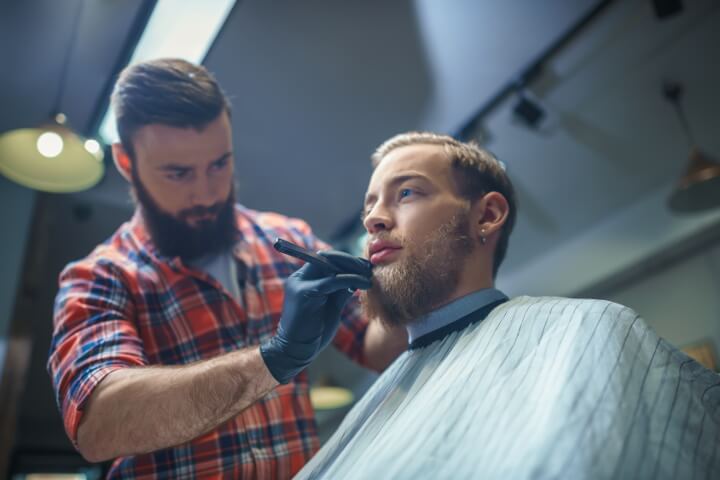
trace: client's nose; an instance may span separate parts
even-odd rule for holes
[[[368,233],[373,234],[382,231],[390,230],[393,225],[391,216],[384,210],[376,205],[366,216],[363,222],[365,228]]]

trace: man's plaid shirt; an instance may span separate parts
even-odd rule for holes
[[[241,284],[242,303],[236,302],[220,283],[206,273],[185,267],[180,260],[160,256],[154,248],[139,213],[84,259],[68,265],[60,275],[60,287],[55,304],[54,329],[48,366],[67,433],[74,443],[85,404],[99,382],[115,369],[147,365],[182,365],[259,344],[274,334],[282,309],[284,280],[303,263],[277,252],[271,247],[275,237],[281,237],[314,250],[327,248],[302,221],[271,213],[257,212],[237,205],[236,212],[240,238],[233,251],[239,266],[244,266],[244,280]],[[318,450],[319,444],[306,373],[301,373],[289,384],[280,386],[232,420],[185,445],[146,454],[117,459],[111,468],[110,477],[141,478],[290,478]],[[357,298],[353,297],[346,308],[333,344],[355,361],[363,364],[363,342],[367,324],[359,313]]]

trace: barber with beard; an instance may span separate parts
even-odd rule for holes
[[[54,315],[54,329],[48,366],[67,434],[84,458],[96,462],[114,459],[109,478],[291,478],[320,447],[304,369],[330,342],[357,363],[381,371],[407,346],[406,332],[366,320],[352,291],[370,288],[370,263],[340,252],[328,250],[303,221],[272,213],[255,211],[235,203],[233,187],[234,164],[229,103],[216,81],[204,68],[179,60],[167,59],[137,64],[122,72],[112,97],[120,141],[112,146],[116,168],[129,181],[136,206],[135,216],[85,258],[68,265],[61,274]],[[344,273],[335,274],[275,252],[271,244],[277,236],[321,253]]]

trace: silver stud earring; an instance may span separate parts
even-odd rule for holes
[[[485,245],[487,241],[486,237],[484,236],[485,232],[484,230],[485,229],[481,230],[481,235],[480,240],[482,245]]]

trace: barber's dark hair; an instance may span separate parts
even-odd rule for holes
[[[122,71],[115,85],[111,100],[114,111],[120,141],[133,162],[134,160],[133,136],[142,127],[152,124],[160,124],[174,127],[202,129],[214,120],[224,111],[230,114],[230,102],[211,73],[203,67],[180,59],[165,58],[131,65]]]
[[[506,254],[509,242],[509,238],[514,226],[517,213],[517,201],[514,188],[501,163],[488,151],[482,148],[475,142],[461,142],[449,136],[428,132],[408,132],[394,136],[379,146],[372,156],[373,168],[377,166],[391,151],[404,146],[428,144],[442,146],[452,163],[454,177],[459,193],[462,197],[472,201],[492,191],[502,194],[508,202],[509,208],[507,219],[502,227],[493,258],[493,277],[495,277]]]

